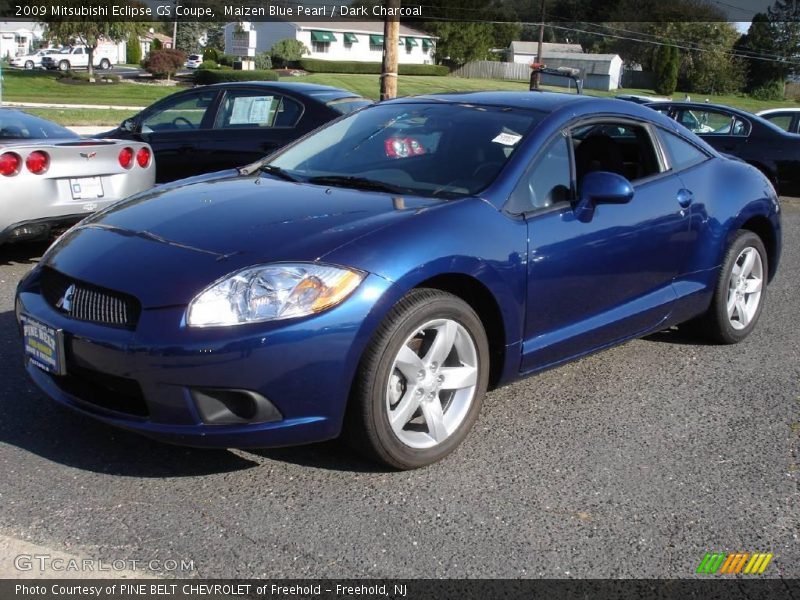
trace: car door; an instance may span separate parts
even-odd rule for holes
[[[703,107],[683,107],[676,110],[676,120],[701,137],[717,150],[739,156],[746,151],[746,144],[751,127],[749,122],[732,113],[717,108]]]
[[[221,169],[237,167],[262,158],[302,135],[298,126],[306,109],[305,105],[297,99],[274,89],[263,86],[226,89],[218,104],[217,111],[212,128],[208,133],[207,141],[217,167]]]
[[[217,89],[199,89],[171,96],[143,112],[138,119],[136,138],[149,143],[153,149],[156,162],[156,180],[160,183],[171,181],[215,170],[215,163],[212,159],[208,139],[213,121],[214,108],[219,93]]]
[[[553,140],[535,162],[514,193],[516,204],[530,206],[524,212],[528,227],[529,245],[526,314],[521,371],[527,372],[563,361],[614,342],[655,328],[669,316],[675,296],[672,283],[682,270],[687,256],[685,241],[689,225],[684,206],[680,179],[665,169],[663,155],[649,126],[640,123],[604,120],[590,123],[602,133],[595,134],[581,123]],[[598,204],[591,219],[584,223],[575,216],[575,199],[585,173],[595,170],[632,174],[635,196],[626,204]],[[624,142],[636,147],[640,164],[630,166],[631,148],[622,149],[611,134],[615,130],[634,136]],[[579,129],[584,137],[576,140],[573,133]]]

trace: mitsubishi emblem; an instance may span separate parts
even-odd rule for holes
[[[74,284],[71,284],[64,293],[63,297],[58,300],[56,307],[66,312],[71,312],[73,299],[75,294],[76,288]]]

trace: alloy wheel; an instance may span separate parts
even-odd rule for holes
[[[757,313],[761,299],[764,276],[763,262],[759,253],[755,248],[748,246],[742,250],[735,260],[729,279],[726,308],[729,321],[732,327],[737,330],[741,330],[747,327]]]

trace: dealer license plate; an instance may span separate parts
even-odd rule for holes
[[[23,339],[25,355],[30,362],[44,371],[58,375],[65,374],[64,354],[63,331],[36,320],[23,313],[20,318],[23,328]]]
[[[70,179],[70,186],[73,199],[77,200],[103,198],[104,192],[101,177],[90,177],[88,178],[78,178]]]

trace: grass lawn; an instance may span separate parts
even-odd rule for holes
[[[109,84],[70,84],[58,82],[54,74],[41,71],[17,71],[8,69],[3,71],[3,98],[8,101],[27,102],[49,102],[71,104],[95,104],[129,106],[146,106],[183,87],[139,85],[127,83]],[[410,95],[441,92],[492,90],[512,90],[523,91],[528,89],[528,82],[470,79],[451,77],[421,76],[399,76],[399,95]],[[78,109],[36,109],[35,113],[65,125],[113,125],[132,115],[134,111]],[[377,99],[379,92],[379,75],[357,74],[312,74],[300,77],[288,77],[281,80],[324,84],[347,89],[365,97]],[[776,102],[760,101],[737,95],[723,96],[708,96],[710,102],[725,104],[754,112],[759,110],[784,106],[798,106],[797,102],[790,100]],[[610,92],[588,90],[587,94],[599,96],[614,96],[619,93],[654,95],[651,90],[627,89]],[[706,96],[692,94],[693,100],[705,100]],[[676,100],[684,99],[684,94],[680,92],[673,95]],[[557,91],[564,91],[564,88],[548,88]]]
[[[55,74],[42,71],[20,71],[8,69],[3,71],[3,99],[7,101],[26,102],[49,102],[69,104],[93,104],[131,106],[146,106],[161,98],[183,88],[164,86],[137,85],[125,83],[109,84],[94,84],[62,83],[55,78]]]
[[[57,109],[25,108],[25,112],[41,117],[62,125],[69,126],[109,126],[109,129],[113,126],[119,125],[123,120],[137,114],[136,110],[86,109]]]

